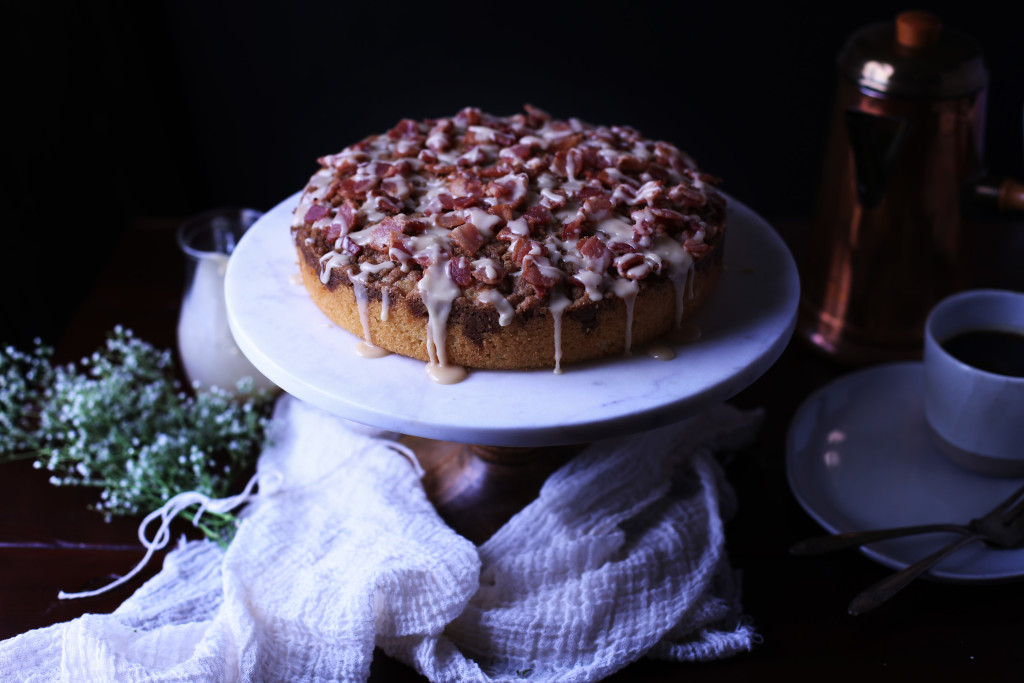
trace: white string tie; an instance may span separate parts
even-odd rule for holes
[[[219,514],[224,514],[258,497],[259,493],[252,493],[258,482],[265,496],[278,489],[283,478],[279,471],[271,471],[263,473],[258,473],[251,478],[242,492],[236,495],[218,499],[213,499],[206,495],[195,491],[184,492],[176,495],[167,501],[164,505],[148,514],[141,523],[138,530],[138,537],[141,543],[146,549],[146,553],[142,559],[131,571],[112,582],[98,589],[73,593],[59,591],[58,599],[74,599],[91,597],[102,594],[126,583],[142,571],[155,553],[165,548],[170,539],[170,524],[177,515],[194,504],[200,505],[192,521],[197,528],[201,517],[207,511]],[[160,524],[152,539],[147,538],[146,531],[155,519],[160,519]]]

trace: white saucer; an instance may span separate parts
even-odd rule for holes
[[[463,383],[440,386],[429,379],[423,362],[395,355],[370,360],[355,355],[356,337],[330,323],[300,284],[289,228],[297,194],[266,213],[241,239],[229,262],[225,285],[229,322],[239,348],[260,371],[285,391],[335,414],[362,423],[410,435],[484,445],[537,446],[577,443],[656,428],[692,415],[725,400],[749,385],[773,364],[787,344],[795,324],[799,282],[792,256],[783,241],[766,222],[740,203],[730,199],[725,258],[728,267],[704,309],[692,319],[701,331],[700,340],[680,348],[672,361],[657,361],[641,352],[593,363],[566,366],[559,376],[548,370],[520,372],[472,371]]]
[[[791,490],[805,510],[831,533],[932,523],[964,523],[987,512],[1024,482],[1022,478],[993,478],[960,469],[945,458],[931,440],[923,413],[923,369],[920,363],[895,363],[853,372],[830,383],[806,399],[793,418],[787,437],[787,471]],[[940,563],[928,574],[931,578],[951,582],[997,581],[1024,578],[1024,549],[1008,550],[991,549],[979,542],[962,549]],[[934,533],[876,543],[862,549],[866,555],[893,569],[900,569],[956,539],[956,533]]]

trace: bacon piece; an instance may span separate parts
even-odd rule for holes
[[[399,123],[386,134],[392,139],[399,138],[406,138],[404,139],[414,138],[422,134],[419,122],[406,118],[399,121]]]
[[[484,187],[482,182],[477,177],[463,173],[459,173],[450,182],[449,187],[453,196],[456,197],[472,196],[482,198],[484,195]]]
[[[623,146],[632,147],[633,143],[640,142],[642,138],[641,134],[636,129],[629,126],[621,125],[611,126],[611,132],[615,134],[619,139],[621,144],[625,143],[625,145]]]
[[[636,280],[643,279],[648,273],[650,267],[644,268],[646,264],[643,254],[635,253],[618,256],[614,261],[615,266],[620,276],[630,279]]]
[[[577,249],[583,257],[587,269],[597,272],[604,272],[611,264],[614,256],[601,239],[595,236],[591,236],[581,239],[577,244]]]
[[[472,195],[466,196],[456,197],[453,201],[454,208],[459,209],[464,209],[482,205],[483,203],[482,198]]]
[[[618,169],[619,160],[624,152],[618,149],[610,148],[604,148],[596,151],[596,164],[602,167],[603,172],[607,175],[607,169]],[[614,173],[611,177],[615,177]]]
[[[376,204],[378,210],[394,214],[399,213],[402,209],[401,205],[400,205],[387,196],[383,195],[375,196]]]
[[[347,199],[337,208],[336,221],[340,223],[344,231],[348,231],[356,227],[359,219],[359,209],[352,199]]]
[[[526,220],[532,232],[536,228],[547,225],[553,221],[554,217],[550,211],[544,206],[538,204],[530,207],[523,213],[522,218]]]
[[[584,139],[583,133],[575,132],[577,133],[571,133],[554,138],[549,141],[549,151],[562,152],[570,150],[574,148],[581,143]]]
[[[547,257],[547,250],[545,246],[534,240],[526,238],[521,238],[514,242],[512,248],[512,261],[518,265],[522,266],[525,258],[529,256],[534,257],[543,256]]]
[[[414,252],[413,259],[420,265],[426,267],[443,261],[449,257],[449,252],[445,249],[439,246],[433,246],[428,249]]]
[[[551,115],[545,111],[526,103],[524,107],[527,116],[526,123],[532,128],[541,128],[546,122],[551,120]]]
[[[542,269],[538,261],[545,262],[546,260],[537,259],[531,257],[524,260],[523,267],[522,278],[527,282],[533,286],[538,297],[542,297],[559,283],[560,278],[554,275],[548,269]]]
[[[371,235],[368,246],[374,250],[386,253],[392,245],[392,233],[402,234],[405,229],[405,225],[407,218],[403,213],[396,216],[388,217],[384,219],[372,228]]]
[[[340,156],[335,159],[331,165],[333,166],[337,174],[341,175],[354,172],[358,167],[359,161],[365,161],[365,155],[358,155],[364,158],[360,159],[355,156]],[[324,163],[322,159],[320,163]]]
[[[436,197],[436,198],[442,209],[450,211],[456,208],[454,202],[452,195],[446,192],[440,192]]]
[[[479,173],[480,177],[487,178],[496,178],[507,175],[514,171],[513,166],[503,161],[493,165],[479,169]]]
[[[398,159],[392,163],[388,164],[381,174],[381,178],[388,178],[400,175],[406,176],[415,170],[411,162],[407,159]]]
[[[429,134],[440,133],[449,134],[455,131],[455,124],[452,119],[444,118],[428,121],[428,125],[432,125],[429,131]]]
[[[686,208],[698,208],[704,206],[707,201],[706,195],[695,187],[683,183],[669,188],[667,193],[669,198],[674,202],[679,205]]]
[[[321,204],[312,204],[307,210],[304,217],[304,223],[311,224],[325,217],[329,212],[328,207]]]
[[[392,165],[390,162],[379,160],[365,166],[367,173],[376,178],[383,178],[392,174]]]
[[[499,230],[495,236],[498,241],[505,242],[511,244],[513,243],[522,236],[514,231],[506,225]]]
[[[432,152],[437,153],[446,151],[451,145],[451,140],[449,136],[441,132],[431,132],[426,139],[425,144]],[[435,153],[435,160],[437,158]]]
[[[358,174],[342,181],[338,192],[342,197],[357,199],[363,199],[369,191],[374,190],[379,182],[379,178],[368,176],[361,176]]]
[[[507,147],[516,143],[517,137],[513,134],[509,132],[501,130],[496,130],[493,135],[493,141],[502,147]]]
[[[321,198],[324,202],[328,202],[334,205],[341,201],[342,197],[340,193],[341,185],[341,180],[336,178],[331,182],[326,191]],[[307,187],[307,190],[312,189]]]
[[[361,246],[355,242],[347,235],[342,238],[341,247],[341,251],[347,252],[353,256],[357,256],[364,250]]]
[[[647,169],[648,161],[642,158],[632,154],[623,154],[618,159],[618,168],[623,171],[630,172],[641,172]]]
[[[574,240],[578,240],[582,234],[584,228],[585,218],[582,214],[578,213],[575,217],[563,223],[561,234],[561,239],[568,241]]]
[[[629,205],[637,204],[636,189],[629,185],[624,183],[616,186],[612,193],[611,200],[614,205],[624,204]]]
[[[460,156],[456,160],[456,165],[463,167],[469,167],[483,165],[487,160],[487,154],[481,147],[474,147]]]
[[[643,173],[642,177],[647,180],[654,179],[664,181],[668,180],[670,177],[670,172],[664,167],[654,162],[649,162],[647,167]]]
[[[402,176],[396,176],[383,179],[380,186],[380,190],[388,196],[398,201],[403,201],[410,196],[411,189],[407,181]]]
[[[463,135],[463,143],[468,146],[478,146],[492,143],[495,131],[488,126],[484,125],[470,125]]]
[[[419,235],[426,231],[430,226],[426,221],[419,218],[407,218],[404,224],[404,233],[410,235]]]
[[[421,137],[417,139],[403,139],[398,141],[395,148],[395,156],[402,158],[409,158],[416,157],[421,153],[423,140]]]
[[[653,235],[657,232],[657,227],[649,208],[644,208],[631,212],[631,217],[634,221],[633,232],[633,240],[639,248],[646,248],[651,246]]]
[[[651,180],[646,182],[636,190],[634,203],[646,202],[650,205],[654,205],[657,200],[664,196],[664,190],[662,182],[658,180]]]
[[[507,276],[507,271],[501,266],[491,261],[484,263],[478,263],[473,270],[472,274],[473,278],[485,284],[494,285],[500,284]]]
[[[323,232],[324,239],[328,242],[331,243],[337,240],[343,233],[343,226],[337,222],[333,222],[325,228]]]
[[[511,163],[516,159],[524,161],[530,158],[531,154],[531,146],[527,144],[517,143],[504,148],[499,153],[500,157],[507,160]]]
[[[465,223],[466,219],[461,211],[452,211],[439,214],[433,221],[440,227],[451,229]]]
[[[454,118],[456,122],[465,127],[472,125],[480,125],[482,118],[482,113],[480,109],[475,107],[466,107],[457,113]]]
[[[654,144],[654,157],[656,162],[664,166],[672,168],[681,171],[686,168],[685,160],[680,150],[674,146],[662,141],[656,141]]]
[[[425,143],[430,150],[436,153],[447,151],[451,146],[451,133],[454,132],[454,123],[448,119],[443,119],[435,124],[429,131]]]
[[[594,196],[586,200],[581,209],[581,213],[585,216],[587,221],[593,223],[597,223],[609,217],[614,207],[611,201],[603,195]]]
[[[391,231],[388,236],[388,245],[389,251],[399,250],[410,256],[412,255],[413,249],[410,242],[409,237],[402,233],[395,232]]]
[[[492,215],[499,217],[506,223],[514,219],[514,209],[512,205],[499,203],[487,208],[487,212]]]
[[[476,227],[471,223],[464,223],[450,231],[450,235],[452,240],[459,249],[466,254],[471,256],[476,254],[485,242],[484,238]]]
[[[682,229],[687,223],[687,219],[685,215],[675,210],[655,207],[650,207],[650,212],[657,220],[660,224],[664,226],[668,229]]]
[[[545,188],[541,190],[541,198],[539,204],[551,210],[561,208],[566,205],[567,199],[564,190],[559,189],[553,190]]]
[[[579,149],[572,148],[570,149],[562,149],[556,152],[552,160],[550,168],[552,172],[564,178],[573,179],[577,177],[584,169],[584,157],[582,153]]]
[[[531,158],[524,164],[522,168],[530,178],[535,178],[539,177],[541,173],[545,172],[549,166],[549,160],[547,156],[535,157]]]
[[[710,248],[710,246],[702,240],[698,240],[693,238],[688,238],[683,244],[684,248],[695,257],[703,256]]]
[[[431,173],[440,176],[446,176],[454,173],[457,169],[456,165],[448,164],[427,164],[426,169]]]
[[[529,178],[525,173],[512,174],[491,180],[486,189],[486,194],[514,207],[518,207],[526,198],[528,191]]]
[[[453,282],[460,287],[466,287],[472,284],[473,279],[472,274],[472,264],[465,256],[458,256],[449,260],[448,265],[448,275]]]

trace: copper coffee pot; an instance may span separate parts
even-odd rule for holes
[[[1024,184],[1008,180],[994,185],[985,180],[982,159],[985,105],[988,75],[980,49],[969,37],[944,27],[933,14],[905,11],[893,21],[865,27],[851,37],[838,58],[839,75],[823,171],[804,276],[798,335],[841,362],[861,364],[920,356],[925,315],[940,298],[967,286],[963,234],[965,209],[979,198],[990,197],[1004,209],[1024,210]]]

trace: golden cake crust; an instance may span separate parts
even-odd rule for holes
[[[525,114],[501,118],[468,107],[451,119],[400,122],[394,129],[321,159],[321,170],[311,178],[296,208],[292,231],[303,283],[315,303],[331,321],[379,348],[433,363],[508,370],[556,366],[621,354],[668,333],[705,304],[723,271],[725,200],[714,187],[718,180],[701,172],[689,157],[667,143],[646,140],[629,127],[598,128],[576,121],[553,121],[547,114],[528,106]]]
[[[621,298],[606,298],[596,302],[579,300],[562,313],[560,345],[556,343],[556,324],[549,308],[539,308],[529,316],[517,316],[504,328],[499,323],[497,310],[491,305],[463,297],[454,302],[454,309],[448,320],[446,350],[449,363],[472,368],[511,370],[556,366],[556,351],[561,348],[560,363],[576,363],[627,352],[627,306]],[[427,311],[418,295],[404,296],[389,293],[385,316],[385,298],[380,287],[368,289],[365,312],[371,343],[388,351],[429,362],[426,341]],[[331,321],[360,338],[365,334],[359,306],[351,283],[336,275],[333,289],[321,284],[315,261],[298,249],[300,271],[303,283],[315,303]],[[675,307],[676,289],[668,280],[658,280],[639,293],[634,306],[629,341],[633,348],[671,333],[675,320],[663,313]],[[709,259],[693,277],[691,294],[688,287],[682,319],[686,320],[701,308],[714,289],[723,268],[721,260],[712,263]]]

